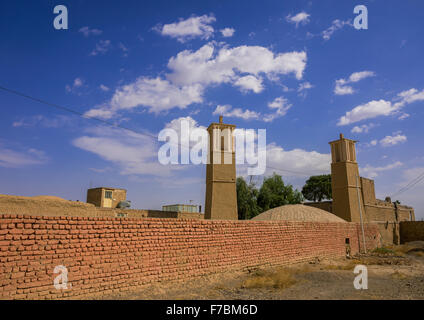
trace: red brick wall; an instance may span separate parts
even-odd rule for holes
[[[0,299],[44,299],[82,297],[87,295],[102,294],[131,290],[141,285],[157,281],[177,280],[217,272],[266,265],[280,265],[309,260],[319,256],[345,256],[345,238],[349,238],[353,254],[359,251],[360,226],[355,223],[318,223],[251,221],[224,221],[141,218],[56,217],[48,216],[1,215],[0,220]],[[56,290],[53,285],[54,278],[59,275],[52,272],[57,265],[64,265],[68,270],[68,285],[73,286],[65,290]],[[372,248],[377,246],[379,239],[377,227],[372,224],[366,225],[367,247]]]

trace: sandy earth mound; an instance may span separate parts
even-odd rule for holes
[[[337,222],[346,223],[346,221],[324,210],[313,207],[300,204],[294,205],[286,205],[271,209],[260,214],[252,219],[258,221],[270,221],[272,220],[287,221],[318,222]]]

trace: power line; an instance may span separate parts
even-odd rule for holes
[[[417,177],[412,180],[406,185],[400,189],[395,193],[391,196],[395,196],[406,191],[414,186],[424,178],[424,172]]]
[[[112,127],[120,128],[138,134],[150,137],[156,139],[157,137],[153,135],[146,133],[137,131],[115,123],[110,122],[106,120],[95,117],[87,116],[80,112],[70,108],[66,107],[37,98],[18,91],[14,90],[1,86],[0,85],[0,90],[31,100],[51,107],[77,115],[85,119],[89,119],[94,120]]]
[[[401,194],[405,192],[410,189],[416,185],[421,181],[424,179],[424,172],[417,177],[416,177],[412,180],[406,185],[400,189],[395,193],[390,197],[392,198]]]
[[[81,112],[75,110],[71,108],[67,107],[54,103],[38,98],[32,96],[19,91],[4,87],[5,86],[0,86],[0,90],[13,94],[32,101],[52,107],[59,110],[74,114],[88,120],[94,120],[100,123],[107,125],[111,127],[118,128],[129,131],[133,133],[145,136],[152,138],[156,140],[157,136],[144,132],[141,132],[106,120],[91,116],[88,116]],[[266,166],[267,168],[275,170],[282,172],[286,172],[298,175],[306,176],[310,176],[315,174],[305,172],[295,171],[274,167],[270,166]],[[177,145],[182,147],[189,148],[189,147],[182,144],[178,141]]]

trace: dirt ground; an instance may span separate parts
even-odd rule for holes
[[[190,299],[252,299],[256,300],[313,299],[424,299],[424,242],[420,241],[400,246],[379,249],[367,254],[363,254],[350,258],[316,260],[309,263],[299,264],[286,267],[248,270],[244,272],[231,272],[206,276],[183,282],[173,283],[161,283],[147,286],[139,291],[118,296],[109,296],[102,299],[125,299],[132,300],[167,299],[171,300]],[[368,270],[368,290],[355,290],[353,283],[355,276],[352,269],[359,264],[366,265]]]

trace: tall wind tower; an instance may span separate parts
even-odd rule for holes
[[[233,133],[236,125],[226,124],[223,123],[223,118],[221,115],[218,123],[211,123],[208,128],[209,138],[208,163],[206,169],[206,182],[205,219],[234,220],[238,220],[237,205],[236,182],[235,151],[235,139]]]
[[[330,142],[332,158],[331,171],[332,196],[333,200],[333,213],[346,221],[357,222],[361,222],[361,216],[365,212],[361,196],[360,181],[358,165],[356,161],[356,154],[355,145],[356,141],[344,138],[343,134],[340,134],[340,139]]]

